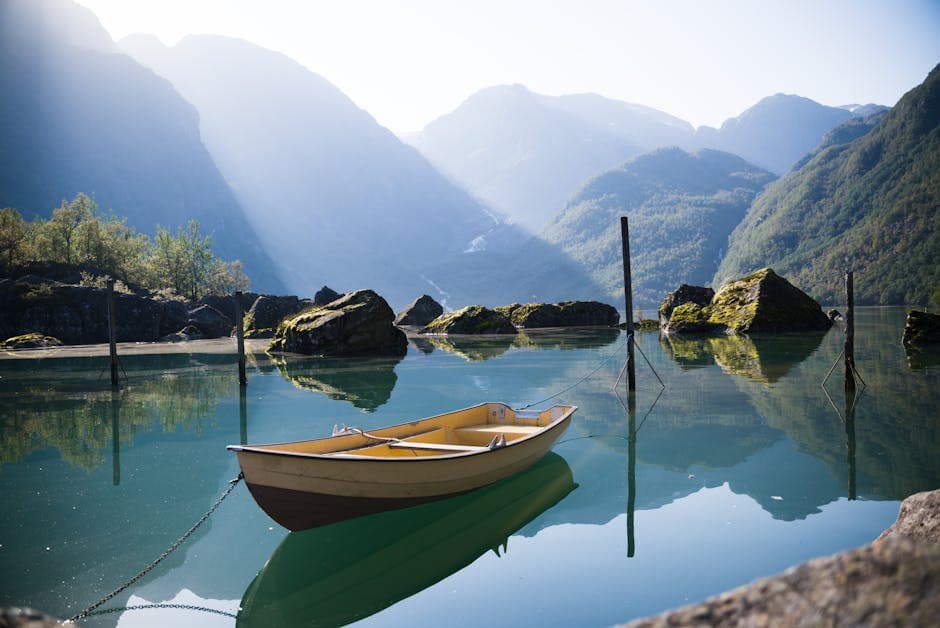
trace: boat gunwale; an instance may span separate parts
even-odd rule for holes
[[[494,449],[485,448],[480,451],[454,452],[437,455],[427,455],[416,457],[386,457],[359,455],[349,453],[343,457],[334,456],[351,450],[343,450],[326,453],[314,453],[266,449],[272,447],[328,440],[336,436],[266,444],[262,446],[238,445],[229,445],[226,449],[239,453],[243,452],[286,457],[306,458],[334,462],[345,462],[412,463],[424,461],[439,461],[443,459],[464,458],[493,453],[539,438],[557,428],[574,414],[577,409],[576,405],[556,404],[546,410],[556,407],[567,408],[562,415],[537,432],[507,442],[505,446]],[[403,427],[492,404],[501,405],[515,412],[505,402],[483,402],[469,407],[398,424],[379,428],[369,433],[375,433],[381,430]]]

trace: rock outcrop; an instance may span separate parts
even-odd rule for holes
[[[782,575],[762,580],[712,598],[703,603],[674,610],[652,618],[637,620],[627,625],[631,628],[653,628],[679,626],[934,626],[940,614],[940,546],[915,542],[906,538],[890,538],[883,541],[830,557],[812,560],[789,570]]]
[[[765,268],[721,287],[705,306],[692,299],[672,307],[671,313],[666,302],[660,308],[661,318],[665,319],[662,329],[667,333],[699,333],[703,332],[736,333],[800,331],[818,331],[830,329],[832,323],[817,302],[769,268]]]
[[[313,304],[319,306],[328,304],[342,297],[344,295],[333,290],[327,286],[324,286],[314,294]]]
[[[399,312],[395,320],[395,325],[410,326],[422,326],[426,325],[443,314],[444,308],[431,297],[427,295],[422,295]]]
[[[199,330],[203,338],[216,338],[228,336],[232,333],[234,326],[233,320],[215,308],[209,305],[202,305],[188,312],[187,326],[194,326]]]
[[[64,284],[48,280],[37,283],[7,279],[0,282],[0,339],[31,333],[39,333],[57,338],[65,344],[83,344],[104,343],[108,341],[107,293],[103,288]],[[177,301],[166,301],[117,291],[114,296],[117,337],[118,342],[153,342],[182,328],[189,319],[185,303]]]
[[[268,351],[299,353],[324,356],[401,355],[407,352],[407,340],[405,334],[393,325],[394,313],[385,300],[372,290],[360,290],[348,294],[326,305],[309,309],[285,320],[279,326]]]
[[[567,301],[554,304],[541,303],[523,304],[515,304],[494,308],[494,310],[509,317],[514,326],[528,329],[554,327],[608,326],[615,326],[619,324],[620,316],[616,309],[609,305],[595,301]]]
[[[702,308],[708,305],[714,296],[714,290],[708,287],[692,286],[687,284],[683,284],[676,290],[669,293],[659,308],[659,315],[660,325],[664,327],[669,321],[672,313],[676,307],[688,303],[693,303]]]
[[[465,307],[452,313],[442,315],[430,323],[423,329],[422,333],[433,334],[514,334],[518,332],[506,314],[481,306],[475,305]]]
[[[909,347],[917,347],[934,344],[940,344],[940,315],[913,310],[908,313],[902,339],[902,345]]]
[[[940,544],[940,490],[934,490],[911,495],[902,502],[896,522],[882,533],[875,542],[880,542],[890,537],[906,537],[919,541]]]
[[[47,348],[61,346],[62,342],[54,337],[36,333],[31,333],[9,338],[0,343],[0,348],[11,350],[39,348]]]
[[[235,297],[232,293],[228,295],[209,295],[202,297],[199,301],[199,305],[209,305],[219,311],[231,320],[235,321],[237,312],[236,311]],[[257,298],[262,295],[252,292],[243,292],[241,303],[243,315],[248,310]]]
[[[315,305],[314,301],[293,296],[260,295],[253,303],[243,319],[243,330],[245,338],[269,338],[273,337],[278,326],[284,319],[297,314]]]

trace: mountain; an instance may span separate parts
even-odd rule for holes
[[[855,271],[855,299],[858,304],[925,304],[930,290],[940,284],[940,71],[937,65],[922,84],[909,92],[865,135],[821,149],[807,163],[772,185],[755,201],[741,225],[731,235],[728,251],[715,277],[716,283],[761,266],[771,266],[817,299],[830,303],[844,302],[843,273],[846,268]]]
[[[745,214],[751,202],[764,187],[775,178],[772,173],[752,165],[737,156],[713,150],[702,150],[691,154],[676,148],[664,148],[638,157],[623,165],[589,180],[540,235],[544,240],[559,247],[588,270],[590,275],[612,295],[623,296],[623,282],[619,216],[629,216],[632,282],[635,303],[648,308],[656,308],[667,293],[682,283],[701,285],[708,283],[717,267],[729,235]]]
[[[201,142],[196,111],[165,81],[118,50],[92,13],[67,0],[5,0],[0,6],[0,91],[0,151],[5,157],[0,173],[0,207],[15,207],[28,219],[48,215],[65,199],[72,199],[81,191],[93,196],[101,209],[125,217],[138,231],[153,234],[157,223],[174,231],[191,219],[200,220],[202,233],[212,233],[215,253],[225,260],[241,259],[257,290],[280,291],[283,287],[242,210]]]
[[[827,107],[806,98],[779,94],[765,98],[737,117],[726,120],[720,128],[702,127],[695,130],[689,123],[654,109],[586,93],[553,97],[533,93],[520,85],[490,87],[472,95],[453,112],[437,119],[408,141],[448,176],[528,230],[538,233],[587,179],[640,154],[662,147],[675,146],[688,150],[706,148],[730,152],[779,175],[788,171],[800,158],[817,146],[824,134],[849,118],[876,113],[879,105],[850,105],[845,108]]]
[[[793,95],[777,94],[763,99],[737,117],[726,120],[719,129],[701,127],[696,130],[694,145],[735,153],[754,164],[781,175],[789,171],[795,162],[817,145],[824,134],[834,127],[855,115],[851,111],[841,108],[824,106],[807,98]]]
[[[521,85],[489,87],[471,96],[454,111],[432,122],[408,141],[442,171],[483,200],[531,232],[539,231],[551,216],[560,210],[584,180],[646,150],[649,142],[670,141],[681,134],[684,123],[645,107],[637,107],[591,95],[554,98],[533,93]]]
[[[499,219],[483,205],[441,175],[414,148],[407,146],[326,80],[285,56],[240,40],[216,36],[189,36],[170,49],[151,38],[136,35],[120,42],[123,49],[167,79],[200,111],[202,139],[248,212],[253,225],[269,250],[277,251],[277,260],[292,291],[309,295],[325,283],[342,292],[364,287],[373,288],[394,304],[402,305],[433,289],[428,276],[433,273],[446,291],[447,280],[438,271],[443,260],[462,259],[465,252],[485,248],[488,234],[501,225]]]

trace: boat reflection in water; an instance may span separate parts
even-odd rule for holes
[[[532,467],[500,482],[450,499],[364,517],[287,535],[250,585],[242,598],[236,626],[340,626],[368,617],[432,585],[465,567],[487,552],[508,544],[508,537],[560,501],[576,487],[567,461],[551,452]]]

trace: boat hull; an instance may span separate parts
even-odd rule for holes
[[[544,457],[570,424],[572,409],[538,432],[496,449],[477,447],[477,451],[415,457],[379,457],[351,456],[347,459],[327,454],[309,454],[257,448],[234,448],[247,484],[256,502],[273,519],[290,530],[301,530],[351,518],[416,505],[465,493],[511,476],[531,466]]]

